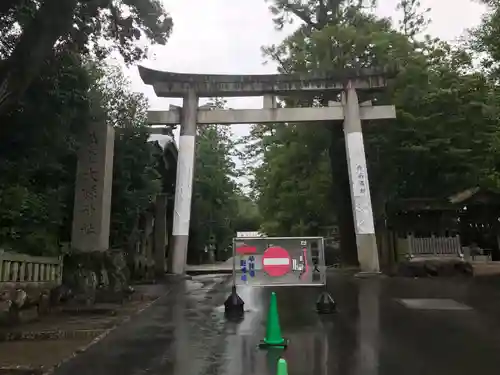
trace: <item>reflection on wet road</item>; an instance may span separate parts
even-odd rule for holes
[[[259,341],[264,337],[267,306],[272,288],[240,287],[239,293],[246,303],[246,317],[241,323],[229,323],[224,320],[222,305],[229,292],[229,284],[214,284],[212,276],[203,276],[175,289],[170,295],[156,302],[154,306],[98,343],[72,361],[62,366],[55,373],[59,375],[137,375],[141,374],[178,375],[274,375],[277,360],[281,355],[288,360],[289,375],[352,375],[473,374],[496,374],[500,365],[500,284],[483,285],[465,280],[357,279],[351,276],[329,275],[329,289],[340,307],[336,315],[318,316],[314,310],[316,297],[321,290],[309,287],[288,287],[276,288],[283,335],[291,341],[287,351],[264,351],[257,348]],[[461,303],[472,309],[459,309]]]

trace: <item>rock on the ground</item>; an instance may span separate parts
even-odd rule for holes
[[[0,325],[10,325],[38,319],[39,315],[48,313],[51,307],[50,300],[50,290],[44,286],[30,285],[19,286],[15,283],[9,283],[8,285],[4,285],[0,295]]]

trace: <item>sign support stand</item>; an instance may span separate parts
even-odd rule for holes
[[[329,292],[328,291],[326,285],[326,281],[325,283],[324,289],[321,293],[318,298],[316,302],[316,310],[318,314],[332,314],[336,312],[336,303]]]
[[[225,311],[225,315],[228,320],[239,320],[243,318],[244,314],[244,302],[241,297],[237,294],[236,287],[235,283],[233,282],[231,294],[228,297],[224,303]]]
[[[232,320],[241,320],[244,315],[244,302],[241,297],[237,294],[236,287],[236,258],[233,252],[233,283],[231,293],[228,297],[224,303],[225,311],[225,315],[227,319]]]

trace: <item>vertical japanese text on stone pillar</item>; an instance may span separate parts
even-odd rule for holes
[[[85,156],[86,167],[83,173],[81,192],[82,205],[80,212],[82,219],[79,230],[85,235],[95,235],[96,233],[93,217],[96,212],[97,198],[98,200],[97,192],[98,172],[97,168],[98,162],[97,158],[98,148],[98,141],[96,132],[92,129],[89,133],[89,137],[87,145],[88,148]]]
[[[97,122],[88,128],[85,141],[79,151],[75,191],[75,199],[72,234],[72,247],[77,250],[86,251],[106,250],[109,246],[109,225],[111,194],[114,133],[113,128]]]

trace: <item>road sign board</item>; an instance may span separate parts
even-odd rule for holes
[[[326,278],[326,270],[324,252],[324,239],[320,237],[263,237],[259,238],[234,238],[233,243],[233,251],[234,261],[233,274],[236,285],[268,286],[307,285],[321,286],[325,284]]]
[[[284,248],[277,246],[267,248],[262,257],[262,265],[263,269],[269,276],[273,277],[277,277],[285,275],[291,270],[292,262],[289,253]]]

